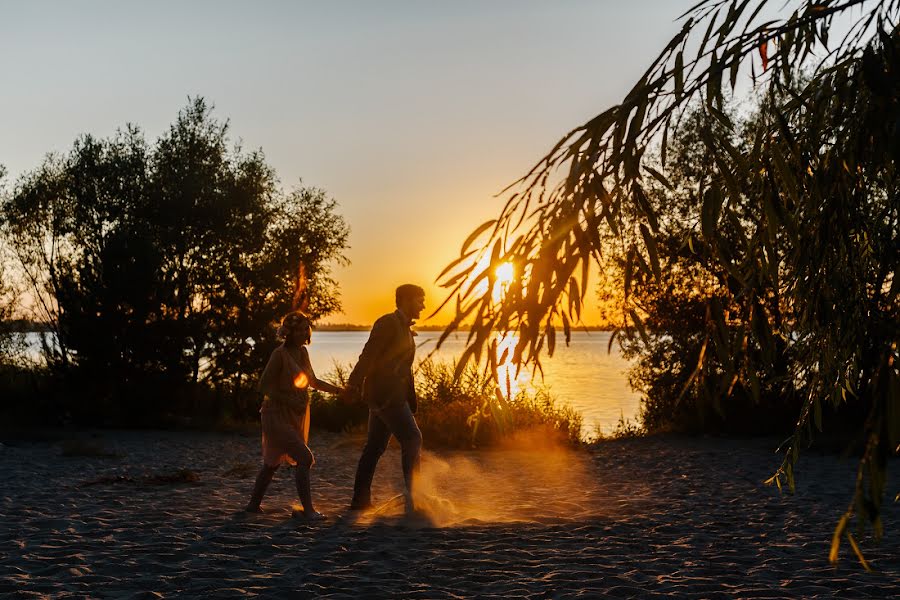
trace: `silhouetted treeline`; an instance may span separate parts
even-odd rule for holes
[[[164,135],[150,144],[139,128],[130,125],[106,140],[82,135],[67,154],[49,156],[38,168],[20,177],[2,196],[0,215],[6,254],[4,284],[9,291],[6,312],[31,319],[50,331],[41,353],[47,366],[25,374],[4,355],[5,371],[13,373],[0,383],[9,387],[0,405],[6,414],[31,415],[48,424],[65,421],[104,424],[156,425],[179,420],[251,416],[258,406],[254,388],[257,373],[274,346],[274,323],[297,303],[317,319],[340,308],[338,286],[329,273],[334,264],[344,262],[349,229],[324,190],[300,187],[285,192],[261,151],[246,152],[228,140],[228,123],[216,120],[202,97],[190,101]]]

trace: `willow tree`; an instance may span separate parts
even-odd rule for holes
[[[538,366],[543,353],[552,355],[559,326],[567,342],[590,290],[590,274],[616,246],[626,256],[618,283],[624,335],[645,337],[644,313],[629,300],[633,282],[663,280],[658,239],[662,222],[671,217],[664,204],[649,201],[650,185],[672,186],[666,175],[668,135],[691,106],[699,105],[728,131],[733,125],[723,110],[726,96],[747,80],[772,108],[756,123],[750,145],[740,148],[711,129],[704,139],[715,162],[715,175],[691,196],[698,215],[694,233],[684,241],[693,250],[696,241],[724,272],[736,303],[727,315],[713,296],[707,304],[705,340],[688,385],[702,384],[725,398],[737,388],[759,388],[746,359],[749,349],[772,353],[778,345],[790,345],[792,360],[785,382],[803,392],[802,405],[784,462],[770,481],[794,488],[794,468],[801,445],[821,426],[822,407],[854,402],[866,407],[865,444],[852,501],[836,529],[830,559],[836,560],[840,540],[846,537],[860,555],[847,524],[854,513],[881,535],[880,506],[884,495],[887,460],[900,443],[900,377],[897,363],[900,334],[897,269],[900,259],[897,163],[900,156],[900,35],[897,28],[900,0],[796,0],[775,6],[765,0],[704,0],[683,15],[683,26],[621,102],[566,134],[534,168],[504,192],[507,200],[499,216],[476,229],[462,245],[460,255],[440,277],[457,309],[447,333],[467,319],[473,323],[465,356],[495,355],[494,331],[514,331],[519,337],[511,360]],[[512,263],[518,275],[502,295],[494,294],[496,265]],[[712,355],[719,358],[715,374],[708,367]],[[736,208],[750,206],[751,214],[740,214]],[[727,334],[737,324],[742,335]]]

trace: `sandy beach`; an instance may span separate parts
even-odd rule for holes
[[[608,442],[583,450],[543,447],[535,440],[525,440],[517,447],[498,451],[426,453],[423,465],[423,487],[429,495],[422,515],[407,517],[390,499],[400,491],[399,451],[393,444],[379,466],[373,491],[380,510],[361,516],[346,512],[361,437],[313,433],[313,490],[318,509],[330,516],[324,523],[308,524],[290,514],[296,500],[289,470],[279,471],[264,504],[266,515],[242,514],[258,462],[259,442],[257,436],[187,432],[108,432],[65,434],[71,441],[9,441],[0,448],[0,596],[9,597],[159,598],[163,597],[494,598],[833,598],[896,597],[900,592],[900,513],[890,497],[885,508],[885,539],[879,544],[864,534],[861,544],[877,573],[865,573],[844,543],[839,566],[826,561],[832,531],[850,496],[856,460],[810,451],[800,460],[798,492],[791,497],[761,483],[777,466],[773,440],[732,440],[665,437]]]

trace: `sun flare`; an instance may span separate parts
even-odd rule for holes
[[[306,374],[301,371],[294,379],[293,383],[296,388],[303,389],[307,388],[309,384],[308,378]]]
[[[508,262],[505,262],[495,267],[494,272],[497,282],[501,284],[508,284],[512,282],[514,277],[514,268],[512,263]]]

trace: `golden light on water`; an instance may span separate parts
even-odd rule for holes
[[[308,378],[306,374],[301,371],[294,379],[293,383],[296,388],[303,389],[307,388],[309,384]]]
[[[496,351],[497,369],[498,380],[504,394],[509,398],[513,397],[530,381],[526,371],[522,370],[516,373],[517,367],[513,364],[512,357],[519,338],[516,333],[503,334],[499,337]]]

